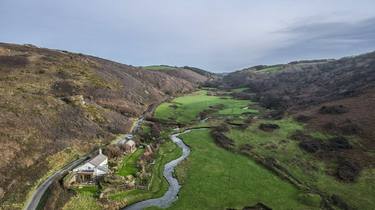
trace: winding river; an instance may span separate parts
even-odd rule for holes
[[[183,132],[171,135],[170,138],[178,147],[182,148],[183,152],[182,156],[176,159],[169,162],[164,166],[164,170],[163,174],[168,182],[169,186],[168,190],[162,197],[153,199],[145,200],[134,204],[124,208],[121,210],[138,210],[153,206],[156,206],[162,208],[166,208],[172,204],[178,197],[178,193],[181,187],[178,182],[176,178],[173,177],[173,172],[175,167],[181,162],[188,157],[190,153],[190,149],[178,136],[185,133],[190,132],[190,129]]]

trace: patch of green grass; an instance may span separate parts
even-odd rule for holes
[[[156,71],[165,70],[178,70],[178,67],[176,67],[165,65],[153,65],[149,66],[146,66],[142,67],[143,69],[150,70],[158,70]]]
[[[168,188],[168,184],[163,175],[164,165],[170,161],[177,158],[182,155],[182,150],[178,147],[172,142],[168,140],[161,145],[158,151],[152,171],[152,177],[149,183],[147,190],[137,190],[139,189],[134,190],[118,192],[113,194],[108,197],[113,200],[118,200],[125,201],[129,204],[131,204],[139,201],[148,199],[153,198],[160,197],[166,192]]]
[[[98,203],[97,203],[96,199],[91,196],[83,195],[77,195],[75,196],[69,200],[69,202],[64,205],[63,210],[100,210],[102,209]]]
[[[298,196],[299,192],[294,186],[287,182],[282,180],[271,172],[260,166],[250,159],[244,156],[230,152],[216,146],[211,137],[208,129],[200,129],[182,135],[183,140],[191,147],[191,154],[187,160],[181,165],[177,167],[177,177],[183,184],[179,195],[179,199],[168,209],[183,209],[187,210],[198,209],[205,209],[207,210],[233,208],[241,209],[245,206],[255,205],[256,203],[261,202],[274,209],[282,207],[284,209],[312,209],[298,201]]]
[[[95,197],[96,196],[99,194],[99,189],[97,185],[91,185],[89,186],[83,186],[75,188],[75,191],[80,194],[83,195]]]
[[[117,174],[121,176],[135,175],[138,170],[137,166],[137,162],[144,151],[144,149],[138,149],[133,153],[129,155],[125,155],[118,170]]]
[[[245,108],[252,102],[248,100],[237,100],[229,97],[225,97],[213,96],[207,94],[207,91],[201,90],[185,96],[179,97],[175,99],[169,103],[163,103],[156,109],[155,113],[155,117],[159,119],[166,120],[172,120],[176,122],[188,124],[198,120],[198,114],[204,110],[208,109],[210,106],[222,104],[224,106],[223,109],[219,110],[217,114],[220,115],[239,115],[247,113],[258,113],[258,111],[250,108]]]
[[[302,130],[303,126],[297,122],[292,119],[284,119],[282,120],[260,120],[254,123],[245,130],[235,129],[231,129],[229,133],[227,134],[231,139],[235,140],[236,146],[239,147],[243,144],[250,144],[254,146],[254,150],[260,153],[265,154],[269,154],[273,153],[272,147],[282,147],[283,152],[280,156],[280,158],[285,155],[292,151],[299,150],[296,144],[287,138],[291,135],[298,130]],[[281,128],[270,132],[263,131],[258,128],[261,123],[271,123],[276,124]],[[284,141],[290,142],[287,144],[283,144]]]
[[[322,200],[320,196],[316,194],[306,193],[302,193],[298,195],[298,199],[300,202],[305,204],[309,206],[316,207],[318,208],[320,205]]]
[[[300,149],[297,141],[290,139],[290,135],[296,131],[304,129],[302,125],[291,119],[284,119],[282,120],[260,120],[244,130],[235,129],[231,129],[226,135],[235,141],[236,146],[239,147],[244,144],[249,144],[253,147],[252,152],[263,157],[271,157],[275,159],[295,177],[305,183],[331,195],[335,194],[339,195],[342,199],[350,205],[358,209],[369,209],[369,207],[375,206],[375,201],[371,198],[375,197],[375,191],[373,187],[375,182],[375,169],[367,169],[361,172],[359,179],[353,183],[348,183],[340,182],[331,175],[327,175],[327,171],[331,170],[332,166],[328,165],[314,156]],[[258,127],[261,122],[275,123],[279,125],[280,129],[269,132],[262,131]],[[311,132],[311,136],[324,140],[330,137],[330,135],[316,132]]]

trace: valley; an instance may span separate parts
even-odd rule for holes
[[[373,136],[374,108],[375,54],[371,53],[335,60],[298,61],[280,65],[251,67],[224,75],[217,75],[192,67],[176,67],[161,65],[142,67],[134,67],[86,55],[21,45],[0,44],[0,105],[2,109],[0,120],[1,153],[0,170],[0,192],[1,210],[22,209],[36,191],[41,199],[33,204],[31,209],[59,209],[66,210],[97,209],[136,209],[140,206],[149,209],[225,209],[229,210],[262,209],[319,209],[338,210],[371,209],[375,206],[374,199],[375,167]],[[108,171],[105,175],[86,182],[77,181],[71,167],[65,170],[67,166],[103,154],[108,160]],[[131,140],[134,146],[130,151],[125,143]]]
[[[301,132],[329,141],[333,135],[308,128],[305,123],[301,123],[290,117],[278,119],[269,119],[267,113],[272,111],[263,108],[255,101],[235,99],[230,95],[247,90],[242,88],[229,90],[205,89],[177,98],[162,104],[155,110],[154,118],[150,119],[152,123],[159,123],[165,139],[160,148],[164,145],[172,145],[168,137],[176,128],[193,130],[180,136],[191,149],[191,155],[177,167],[174,174],[181,186],[178,199],[166,209],[241,209],[261,207],[272,209],[369,209],[373,206],[372,199],[374,195],[373,186],[373,169],[367,169],[362,172],[354,183],[348,183],[338,180],[329,170],[334,170],[335,165],[318,158],[301,148],[294,138],[295,134]],[[164,164],[180,156],[182,151],[177,147],[173,147],[174,158],[171,154],[169,161],[159,161],[163,164],[153,168],[153,175],[148,190],[133,190],[115,193],[112,197],[115,201],[125,201],[128,205],[143,200],[160,197],[168,190],[168,185],[161,175],[164,168]],[[156,188],[154,177],[163,183]],[[356,137],[349,137],[352,144],[356,146]],[[141,133],[148,130],[143,126]],[[270,128],[263,125],[277,125]],[[156,207],[150,207],[146,209],[160,209]]]

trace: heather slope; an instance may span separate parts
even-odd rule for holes
[[[90,56],[62,51],[39,48],[32,46],[27,46],[8,44],[0,44],[0,147],[0,203],[7,209],[20,208],[29,190],[48,172],[57,168],[79,155],[91,150],[98,145],[107,143],[117,134],[127,132],[131,127],[133,119],[143,113],[149,105],[158,103],[169,97],[192,91],[202,82],[206,80],[206,76],[187,69],[180,69],[169,72],[155,71],[129,66]]]

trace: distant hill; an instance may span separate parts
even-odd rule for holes
[[[210,79],[215,79],[219,76],[216,74],[199,68],[187,66],[179,67],[175,66],[163,65],[153,65],[151,66],[145,66],[141,67],[147,70],[162,71],[168,71],[179,70],[183,71],[185,70],[189,70],[199,74],[205,76]],[[167,73],[172,73],[170,72],[164,72]]]
[[[35,185],[37,180],[53,168],[60,167],[76,155],[84,153],[91,150],[98,145],[107,143],[118,134],[127,132],[132,125],[133,119],[143,113],[149,105],[161,102],[169,97],[192,91],[202,83],[209,79],[205,73],[184,68],[172,69],[168,71],[156,71],[146,68],[134,67],[91,56],[63,51],[40,48],[30,45],[20,45],[0,43],[0,144],[0,206],[21,205],[31,187]]]

